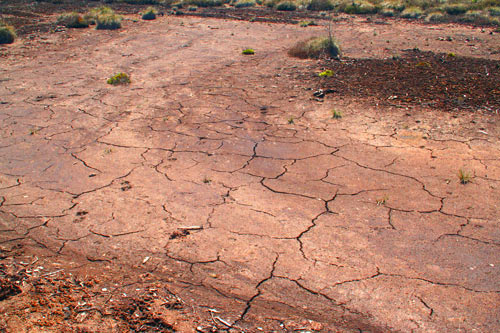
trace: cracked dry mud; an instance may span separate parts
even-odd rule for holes
[[[457,114],[416,106],[405,108],[378,107],[370,101],[332,94],[319,103],[291,73],[316,62],[289,58],[285,52],[293,42],[324,31],[324,25],[305,30],[295,26],[204,19],[167,17],[151,23],[126,23],[124,30],[111,32],[87,30],[51,35],[37,42],[12,45],[1,63],[0,217],[2,250],[9,251],[18,243],[28,242],[38,256],[54,262],[69,258],[68,267],[118,267],[132,286],[136,272],[151,272],[194,309],[216,308],[221,319],[243,330],[297,328],[289,323],[313,319],[324,331],[498,331],[500,298],[500,153],[498,116],[470,112]],[[333,26],[348,56],[386,56],[395,50],[364,47],[343,24]],[[424,26],[393,22],[390,26],[353,26],[361,35],[373,28],[409,32],[443,33]],[[121,70],[132,75],[131,86],[107,86],[106,78]],[[498,45],[497,35],[475,49],[460,48],[463,55],[477,56],[485,47]],[[460,184],[457,174],[460,168],[474,175],[470,184]],[[452,34],[479,34],[478,29],[455,27]],[[245,47],[256,48],[256,56],[240,55]],[[342,111],[343,119],[332,119],[331,109]]]

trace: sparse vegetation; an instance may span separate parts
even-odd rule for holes
[[[472,176],[470,172],[466,170],[462,169],[460,169],[458,173],[458,175],[460,183],[465,185],[466,184],[470,182],[472,178]]]
[[[183,5],[194,5],[198,7],[211,7],[220,6],[224,3],[223,2],[222,0],[184,0],[183,3]]]
[[[129,4],[135,4],[152,5],[156,5],[161,3],[163,1],[157,0],[120,0],[122,1]]]
[[[342,118],[342,113],[336,110],[332,110],[332,118],[334,119],[338,119]]]
[[[156,9],[153,7],[148,7],[142,14],[142,19],[145,20],[155,20],[158,13]]]
[[[467,12],[467,7],[463,4],[451,4],[449,5],[445,5],[443,8],[443,9],[447,14],[452,15],[458,15],[463,14]]]
[[[428,22],[441,22],[445,21],[446,17],[442,12],[436,11],[438,12],[432,12],[427,15],[426,20]]]
[[[254,7],[256,4],[255,0],[238,0],[235,4],[234,6],[237,8],[243,8],[250,7]]]
[[[247,55],[254,55],[255,53],[256,52],[252,49],[251,48],[246,48],[248,49],[244,49],[242,52],[242,54]]]
[[[377,206],[381,206],[386,204],[389,198],[387,195],[385,195],[381,198],[376,199],[376,202]]]
[[[292,116],[287,120],[288,124],[294,124],[294,117]]]
[[[62,25],[63,25],[68,28],[85,28],[89,27],[89,22],[80,14],[76,12],[70,12],[72,13],[68,13],[60,15],[57,20],[57,24]]]
[[[333,10],[335,7],[333,3],[329,0],[311,0],[307,6],[307,9],[313,11],[326,11]]]
[[[322,56],[325,56],[337,59],[339,58],[341,53],[338,43],[330,36],[329,37],[317,37],[313,38],[303,41],[299,42],[291,48],[288,52],[289,55],[292,56],[305,59],[306,58],[318,58]]]
[[[500,6],[498,7],[491,7],[488,9],[489,15],[494,16],[500,16]]]
[[[293,2],[287,1],[283,1],[285,2],[281,2],[276,5],[276,9],[280,11],[295,11],[297,8],[296,4]]]
[[[348,2],[340,6],[341,10],[349,14],[373,14],[377,12],[378,10],[377,6],[369,2],[365,1],[353,0],[355,1],[349,2]]]
[[[424,13],[422,9],[418,7],[414,6],[404,9],[401,13],[400,16],[403,18],[413,19],[417,19],[423,16]]]
[[[113,85],[120,85],[132,83],[131,82],[129,75],[125,73],[121,72],[113,76],[107,80],[107,83]]]
[[[0,44],[10,44],[14,42],[16,38],[16,34],[14,28],[0,20]]]
[[[317,25],[314,21],[301,21],[300,23],[299,21],[299,26],[302,27],[314,26]]]
[[[97,23],[97,19],[99,15],[105,15],[112,14],[115,12],[109,7],[105,6],[101,6],[101,7],[94,8],[87,13],[83,16],[84,20],[88,22],[89,24],[94,25]]]

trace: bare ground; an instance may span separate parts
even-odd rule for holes
[[[326,20],[316,27],[195,17],[163,17],[153,22],[126,22],[120,31],[73,30],[27,35],[13,45],[1,47],[0,119],[1,123],[0,164],[1,328],[6,330],[155,331],[273,331],[311,330],[338,331],[498,331],[500,298],[499,271],[500,147],[498,73],[500,56],[498,35],[487,29],[453,25],[438,26],[396,21],[382,22],[344,16],[331,27],[344,50],[343,62],[301,60],[288,57],[286,51],[295,41],[326,32]],[[106,84],[107,77],[121,70],[132,75],[132,85],[115,87]],[[319,79],[316,74],[325,69],[334,69],[334,77]],[[459,183],[459,169],[472,176],[467,184]],[[240,55],[242,48],[255,48],[255,56]],[[340,119],[331,118],[333,109],[342,114]]]

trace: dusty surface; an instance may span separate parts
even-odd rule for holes
[[[2,48],[0,98],[0,208],[3,290],[8,290],[0,306],[15,312],[17,302],[45,285],[80,285],[81,291],[71,293],[67,308],[56,308],[54,320],[36,318],[37,304],[12,315],[0,319],[4,328],[13,330],[27,320],[34,327],[50,327],[64,317],[73,329],[83,324],[87,330],[99,330],[98,322],[117,329],[160,330],[233,326],[233,330],[418,331],[499,331],[500,283],[500,162],[498,90],[493,89],[486,100],[466,99],[446,104],[448,111],[433,109],[426,99],[383,98],[371,88],[365,96],[354,96],[347,88],[316,99],[312,92],[335,84],[335,77],[320,81],[313,76],[333,63],[288,58],[286,51],[295,41],[325,32],[326,28],[198,18],[165,17],[153,22],[127,22],[121,31],[73,30],[20,41]],[[484,73],[498,78],[498,35],[462,26],[423,26],[407,23],[374,24],[359,19],[336,22],[332,29],[342,45],[349,66],[364,58],[382,59],[403,54],[408,47],[438,53],[454,52],[463,64],[465,57],[484,58]],[[107,77],[120,71],[131,74],[132,85],[114,87],[106,84]],[[180,299],[192,322],[176,321],[170,310]],[[457,175],[461,168],[473,177],[469,183],[461,184]],[[241,49],[254,47],[256,56],[242,56]],[[341,119],[332,119],[332,109],[342,113]],[[118,313],[139,314],[125,318]]]

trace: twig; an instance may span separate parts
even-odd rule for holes
[[[54,275],[64,270],[65,269],[60,269],[53,272],[50,272],[42,275],[39,277],[44,277]]]
[[[230,328],[234,327],[226,321],[221,318],[217,316],[217,317],[214,318],[216,319],[226,326]]]

